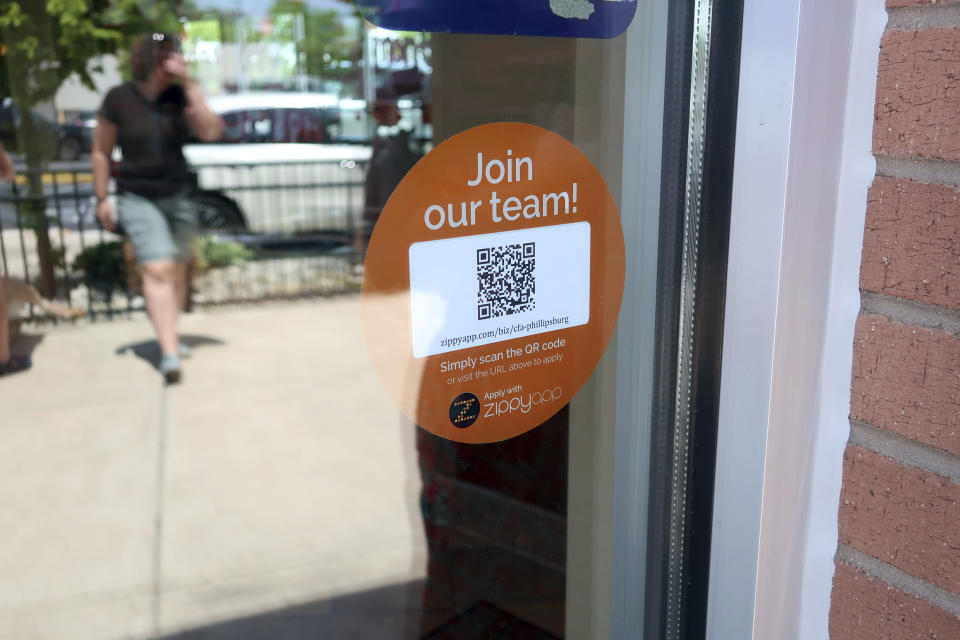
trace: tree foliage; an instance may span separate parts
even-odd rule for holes
[[[343,19],[344,14],[333,10],[313,10],[305,0],[276,0],[270,10],[275,26],[288,31],[274,34],[295,43],[299,52],[304,56],[307,76],[321,80],[335,80],[345,83],[359,80],[358,62],[362,57],[362,33],[359,27],[356,33],[347,28]],[[278,20],[279,16],[302,16],[305,38],[297,38],[291,21]],[[360,24],[359,13],[355,12],[356,24]]]
[[[33,113],[35,106],[52,100],[67,78],[76,77],[87,87],[94,88],[93,75],[100,70],[100,56],[117,52],[138,34],[153,29],[175,27],[178,13],[185,3],[174,0],[143,2],[136,0],[0,0],[0,36],[2,43],[1,86],[8,90],[19,113],[18,146],[25,155],[30,198],[26,202],[22,212],[35,231],[41,267],[41,288],[46,295],[52,294],[54,287],[54,253],[50,244],[41,170],[56,152],[54,139],[41,134]]]

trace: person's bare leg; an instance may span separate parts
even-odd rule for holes
[[[2,282],[0,282],[0,364],[8,362],[11,356],[9,345],[9,329],[6,306],[3,289]]]
[[[174,264],[174,280],[176,292],[176,298],[179,310],[186,310],[187,306],[187,299],[189,292],[188,279],[188,264],[179,262]]]
[[[176,355],[178,351],[178,341],[176,331],[176,325],[178,313],[178,303],[175,279],[176,268],[173,261],[157,261],[142,264],[143,282],[143,290],[148,313],[154,328],[163,355]]]

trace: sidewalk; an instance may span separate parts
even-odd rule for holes
[[[400,638],[417,625],[418,581],[424,576],[425,546],[417,500],[419,488],[414,428],[387,399],[367,360],[360,323],[358,296],[201,311],[183,317],[182,334],[193,349],[182,385],[165,389],[149,361],[155,348],[146,318],[27,330],[36,342],[33,370],[0,380],[0,507],[4,524],[0,547],[0,638],[144,638],[161,636],[310,603],[312,632],[326,638]]]

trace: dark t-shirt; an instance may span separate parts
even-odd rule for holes
[[[153,101],[148,101],[131,81],[110,89],[102,103],[99,113],[117,128],[117,143],[124,157],[116,168],[117,184],[119,192],[128,191],[147,198],[158,198],[178,193],[189,183],[189,174],[182,149],[189,136],[189,130],[183,113],[187,103],[182,87],[173,84]]]
[[[401,129],[397,133],[387,136],[375,136],[372,145],[372,152],[365,181],[365,200],[364,219],[371,225],[375,223],[391,194],[410,169],[417,163],[422,156],[411,149],[411,132]]]

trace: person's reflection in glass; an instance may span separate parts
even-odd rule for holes
[[[31,366],[31,361],[29,357],[16,355],[11,353],[9,343],[9,320],[4,291],[5,283],[0,280],[0,376],[24,370]],[[1,143],[0,146],[0,178],[11,183],[15,180],[15,170],[11,159]]]
[[[155,330],[161,353],[159,368],[168,384],[178,382],[181,376],[180,356],[186,351],[178,342],[176,327],[178,312],[186,304],[188,264],[192,256],[194,238],[197,228],[197,212],[192,193],[195,181],[187,166],[182,149],[191,134],[202,141],[215,141],[222,135],[223,121],[208,107],[202,88],[189,76],[186,62],[180,53],[178,39],[168,34],[154,33],[141,37],[132,47],[130,61],[133,80],[113,88],[108,92],[98,113],[92,158],[98,217],[107,230],[116,230],[119,224],[130,240],[142,272],[144,293],[148,314]],[[111,166],[110,159],[115,146],[120,146],[122,160],[116,167],[118,210],[116,220],[107,196]]]
[[[406,174],[416,163],[422,155],[419,150],[415,149],[412,131],[399,127],[401,116],[396,98],[390,90],[380,89],[377,93],[377,99],[371,112],[376,122],[376,133],[372,142],[372,152],[365,179],[363,216],[355,237],[355,250],[359,264],[363,263],[367,246],[376,223],[391,194]]]

